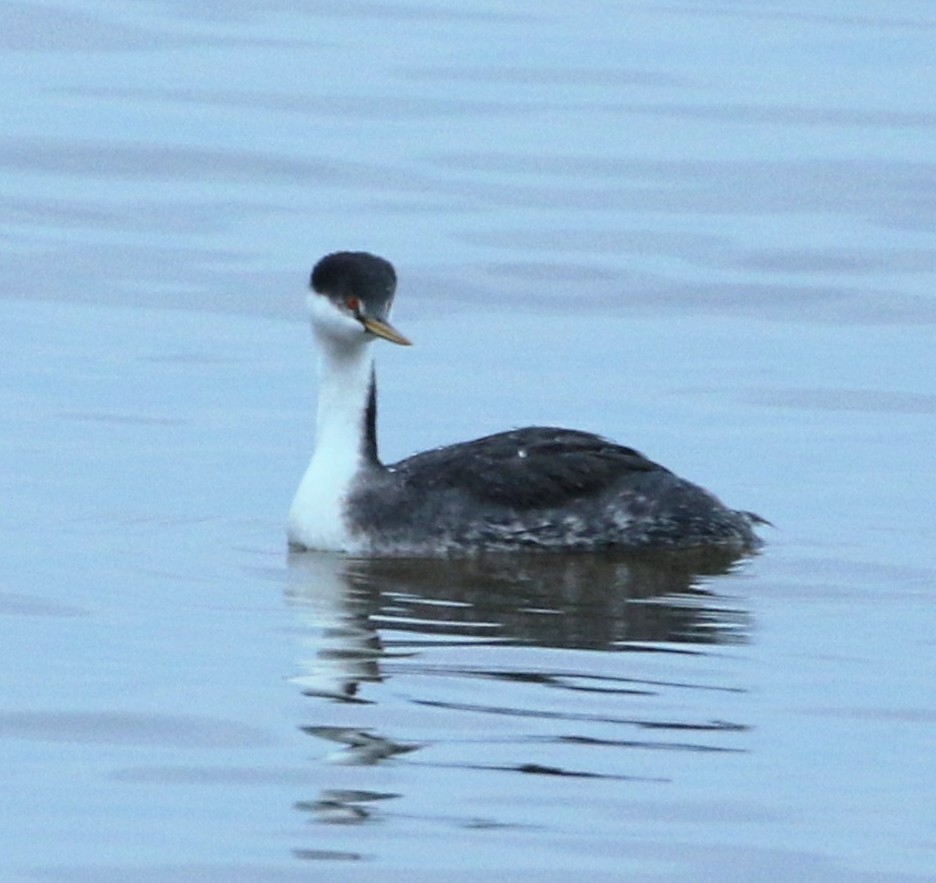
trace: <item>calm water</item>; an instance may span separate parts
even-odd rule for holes
[[[3,3],[0,241],[0,422],[3,552],[0,558],[0,792],[0,881],[220,881],[534,879],[904,881],[936,879],[936,520],[934,516],[936,189],[936,11],[921,3],[519,3],[514,0],[407,3],[101,2]],[[505,558],[476,562],[363,562],[285,552],[283,517],[312,445],[315,375],[302,309],[306,273],[318,255],[352,246],[391,257],[402,277],[395,321],[418,345],[380,350],[382,444],[386,458],[526,422],[578,425],[620,439],[774,522],[764,553],[750,560]]]

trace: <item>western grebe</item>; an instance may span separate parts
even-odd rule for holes
[[[517,429],[424,452],[388,466],[379,461],[376,434],[376,388],[371,345],[378,337],[403,346],[411,343],[388,322],[397,279],[390,262],[365,252],[337,252],[320,259],[312,273],[308,305],[321,364],[315,450],[290,509],[289,544],[296,549],[340,551],[362,556],[429,555],[518,550],[586,551],[728,547],[743,551],[760,545],[752,527],[763,520],[753,514],[729,509],[709,492],[679,477],[635,451],[586,432],[547,427]]]

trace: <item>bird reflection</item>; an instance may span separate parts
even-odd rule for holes
[[[384,653],[376,625],[427,635],[476,636],[539,646],[584,649],[624,649],[637,644],[696,644],[733,643],[744,639],[748,618],[706,587],[711,578],[734,569],[739,557],[706,549],[697,553],[673,553],[625,557],[586,555],[496,555],[466,559],[349,559],[326,554],[307,553],[290,555],[289,599],[317,631],[315,660],[307,664],[307,675],[296,679],[308,693],[355,700],[360,683],[380,680],[378,661]]]
[[[466,640],[594,650],[661,649],[690,649],[695,645],[742,642],[747,637],[748,615],[706,587],[712,577],[732,571],[739,557],[706,550],[697,554],[685,553],[635,557],[594,556],[496,555],[466,559],[351,559],[322,552],[290,555],[288,598],[306,627],[303,642],[308,651],[293,682],[307,695],[351,703],[373,701],[362,695],[362,686],[382,682],[381,660],[408,653],[425,640]],[[375,754],[370,736],[348,745]],[[395,634],[394,651],[385,648],[379,629]]]
[[[400,665],[421,666],[418,658],[435,646],[459,644],[479,648],[492,644],[618,651],[702,652],[706,645],[742,642],[748,636],[748,613],[709,587],[712,578],[733,570],[738,557],[711,551],[695,554],[685,553],[635,557],[604,556],[496,555],[459,560],[418,559],[353,559],[325,553],[295,553],[289,557],[287,599],[302,623],[300,671],[291,679],[305,695],[330,702],[337,713],[322,719],[326,706],[316,705],[318,720],[300,727],[306,734],[333,745],[325,759],[331,764],[359,766],[379,765],[420,749],[418,739],[393,737],[382,730],[398,704],[380,689],[385,678],[399,673]],[[318,822],[350,824],[374,820],[385,800],[398,795],[377,792],[329,790],[296,806]],[[598,684],[563,673],[498,671],[496,677],[559,684],[573,690],[632,692],[634,684]],[[390,704],[385,710],[377,704],[383,695]],[[420,696],[405,701],[420,705]]]

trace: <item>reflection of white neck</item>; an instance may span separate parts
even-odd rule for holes
[[[364,462],[365,424],[373,364],[373,357],[368,343],[339,341],[320,333],[315,333],[319,351],[319,384],[315,450],[295,497],[289,516],[289,538],[292,543],[309,549],[353,551],[355,544],[347,528],[344,516],[344,505],[352,485]]]
[[[298,661],[302,673],[290,679],[307,694],[345,700],[353,699],[361,682],[377,682],[380,678],[378,662],[382,652],[376,630],[369,620],[368,593],[356,593],[347,572],[349,563],[347,558],[326,554],[289,555],[287,596],[306,628],[303,640],[303,658]]]

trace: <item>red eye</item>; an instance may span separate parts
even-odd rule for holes
[[[358,298],[353,296],[346,298],[346,305],[351,312],[357,313],[360,307],[360,302]]]

